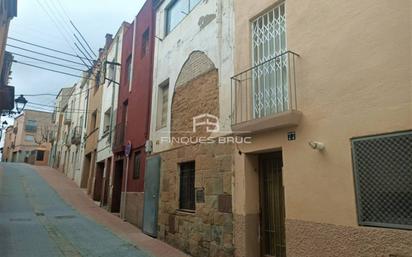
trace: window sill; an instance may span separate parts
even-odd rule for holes
[[[180,209],[178,209],[176,210],[177,214],[190,215],[195,215],[196,213],[196,211],[194,210]]]

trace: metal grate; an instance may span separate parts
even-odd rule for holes
[[[358,208],[358,217],[360,225],[412,229],[412,131],[406,132],[354,139],[352,145],[354,168]]]
[[[195,162],[186,162],[188,163],[184,163],[180,164],[180,199],[179,208],[183,210],[190,210],[194,211],[195,209]]]
[[[253,71],[253,112],[254,118],[260,118],[275,113],[286,111],[289,105],[288,70],[288,55],[282,55],[287,51],[286,44],[286,25],[285,4],[281,3],[271,10],[260,16],[252,22],[252,59],[253,66],[258,66]],[[269,63],[274,57],[278,57]],[[259,65],[265,63],[267,65]]]

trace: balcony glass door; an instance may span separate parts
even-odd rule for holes
[[[252,83],[253,89],[252,93],[253,103],[253,118],[259,118],[264,117],[276,113],[287,111],[289,103],[288,84],[288,58],[287,54],[281,55],[287,51],[286,42],[286,33],[285,4],[282,3],[259,17],[252,22],[252,63],[254,67],[252,77]]]

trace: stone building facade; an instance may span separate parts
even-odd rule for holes
[[[212,139],[212,133],[202,126],[194,127],[193,118],[206,113],[215,116],[219,116],[219,104],[218,71],[204,53],[196,51],[191,54],[182,68],[172,99],[171,108],[171,149],[160,154],[161,158],[161,176],[159,214],[159,238],[173,245],[194,256],[233,256],[233,243],[232,188],[233,160],[232,155],[234,151],[233,144],[206,143],[196,142],[198,138]],[[182,180],[181,165],[190,162],[194,162],[194,184],[195,204],[194,209],[190,210],[181,209],[181,188]],[[190,138],[190,142],[183,140]]]
[[[159,238],[194,256],[207,256],[226,257],[233,256],[234,251],[233,242],[233,220],[231,196],[232,192],[232,167],[234,146],[230,144],[226,145],[206,144],[198,144],[187,146],[182,146],[161,154],[161,187],[159,209]],[[188,162],[195,161],[195,169],[196,211],[190,212],[179,210],[179,164]]]
[[[226,257],[233,256],[234,251],[233,240],[232,187],[233,177],[233,153],[235,148],[233,144],[220,144],[217,138],[228,136],[230,97],[230,80],[227,79],[233,71],[231,21],[233,10],[232,1],[166,1],[156,1],[156,35],[164,39],[156,41],[153,79],[152,112],[150,138],[153,145],[152,156],[160,156],[160,184],[157,237],[193,256],[214,256]],[[184,18],[176,12],[170,11],[176,8],[187,8],[188,15]],[[169,16],[169,22],[164,18]]]

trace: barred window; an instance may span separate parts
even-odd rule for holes
[[[194,211],[195,209],[195,162],[193,161],[189,162],[180,164],[180,191],[179,208],[183,210],[187,210]]]
[[[408,229],[412,229],[412,131],[396,133],[360,138],[352,140],[352,146],[356,193],[358,208],[359,225]]]
[[[42,161],[44,160],[44,156],[45,152],[40,150],[37,150],[36,159],[36,161]]]

